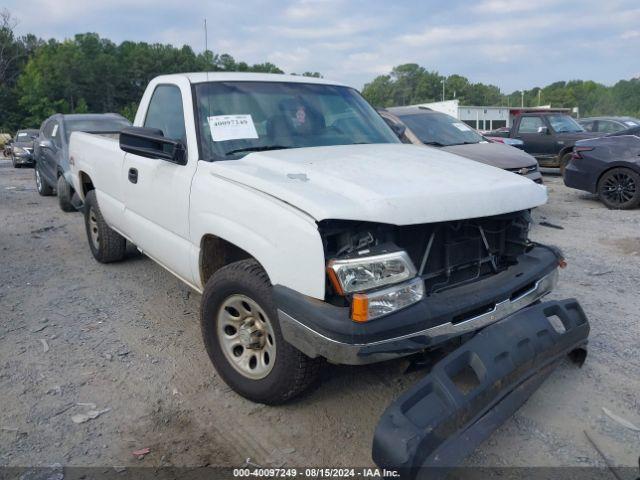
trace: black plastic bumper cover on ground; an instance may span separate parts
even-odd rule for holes
[[[377,466],[400,471],[407,478],[427,476],[436,468],[458,466],[468,454],[521,406],[546,378],[563,356],[573,352],[578,359],[584,361],[585,347],[589,333],[589,324],[585,314],[575,299],[542,303],[526,308],[486,328],[435,365],[429,374],[387,408],[379,421],[374,435],[372,455]]]

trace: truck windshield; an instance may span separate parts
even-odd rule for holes
[[[485,140],[484,138],[473,129],[461,121],[443,113],[433,112],[426,112],[421,114],[399,115],[398,117],[424,144],[438,146],[448,146],[464,144],[474,144]]]
[[[382,143],[399,143],[398,139],[373,108],[354,89],[339,86],[286,82],[263,82],[239,81],[235,82],[212,82],[197,84],[195,89],[201,156],[205,159],[235,159],[256,151],[322,146]]]
[[[552,128],[556,133],[569,133],[582,132],[584,131],[583,127],[579,124],[571,117],[567,115],[550,115],[548,118]]]

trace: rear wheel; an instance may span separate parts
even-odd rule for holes
[[[125,257],[126,247],[126,239],[107,225],[100,211],[95,194],[94,189],[86,194],[85,203],[85,224],[86,232],[90,248],[93,255],[96,260],[102,263],[109,263],[119,261]]]
[[[598,194],[601,201],[610,209],[632,209],[640,205],[640,175],[628,168],[619,167],[611,169],[603,174],[598,183]]]
[[[218,270],[208,281],[203,294],[201,308],[201,324],[204,342],[211,361],[224,381],[239,394],[255,402],[270,404],[281,404],[301,393],[311,385],[318,376],[320,359],[311,359],[286,342],[281,334],[277,313],[272,297],[272,286],[266,273],[255,260],[249,259],[233,263]]]
[[[40,172],[40,168],[36,162],[34,172],[35,170],[35,175],[36,185],[38,193],[42,196],[50,196],[54,194],[53,189],[45,180]]]
[[[65,212],[72,212],[76,210],[72,204],[71,201],[73,194],[71,187],[65,179],[63,175],[59,175],[57,183],[57,195],[60,208]]]

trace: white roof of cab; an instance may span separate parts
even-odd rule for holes
[[[197,83],[223,81],[243,81],[266,82],[283,82],[320,84],[346,86],[343,84],[321,78],[308,77],[297,75],[262,73],[236,72],[192,72],[190,73],[184,73],[165,75],[155,78],[158,80],[169,82],[178,78],[187,78],[190,83]]]

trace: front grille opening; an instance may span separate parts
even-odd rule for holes
[[[468,311],[453,317],[453,318],[451,323],[455,325],[471,319],[480,315],[482,315],[493,311],[496,305],[495,303],[490,303],[492,304],[487,304],[472,310]]]
[[[515,291],[511,294],[510,299],[512,301],[520,297],[534,288],[536,284],[535,282],[532,282],[519,289]]]

